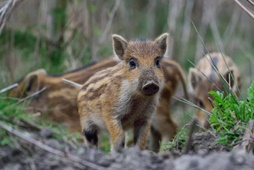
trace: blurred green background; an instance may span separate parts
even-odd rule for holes
[[[79,67],[92,61],[107,57],[112,55],[111,34],[115,33],[124,36],[127,40],[135,38],[154,38],[165,32],[170,32],[170,37],[168,57],[178,61],[185,71],[186,76],[189,68],[193,65],[186,59],[188,59],[195,63],[207,52],[218,51],[223,52],[232,57],[236,64],[238,65],[243,76],[243,94],[246,95],[246,89],[253,78],[254,31],[254,20],[233,1],[225,0],[146,0],[139,1],[133,0],[109,0],[105,1],[97,0],[22,0],[13,9],[11,15],[7,19],[5,26],[0,36],[0,89],[9,85],[29,72],[41,68],[45,68],[49,74],[58,74]],[[254,7],[251,7],[246,1],[242,1],[244,5],[254,11]],[[7,1],[0,1],[1,7]]]

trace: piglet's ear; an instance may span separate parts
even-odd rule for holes
[[[24,81],[24,89],[26,93],[26,94],[30,94],[35,92],[39,90],[40,90],[41,82],[42,77],[43,77],[47,74],[45,70],[44,69],[41,69],[37,70],[28,74],[25,78]]]
[[[31,72],[28,74],[21,80],[16,83],[18,83],[18,87],[9,91],[8,96],[11,97],[15,97],[22,98],[26,97],[31,94],[39,90],[40,90],[42,80],[44,79],[47,74],[45,70],[44,69],[41,69]]]
[[[190,68],[189,71],[188,78],[192,89],[194,90],[198,84],[202,79],[202,78],[195,68]]]
[[[124,54],[125,51],[128,45],[128,43],[122,36],[115,34],[112,35],[113,45],[113,49],[116,56],[119,56],[117,57],[121,60],[123,60]]]
[[[155,39],[155,43],[158,44],[158,45],[161,50],[163,56],[166,52],[168,48],[168,40],[169,34],[168,33],[164,33]]]

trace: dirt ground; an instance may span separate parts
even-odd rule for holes
[[[135,169],[142,170],[153,169],[188,170],[197,170],[201,169],[212,170],[216,169],[225,170],[236,170],[240,169],[249,170],[254,169],[254,155],[246,153],[242,150],[234,150],[229,152],[230,149],[215,142],[215,135],[209,132],[203,133],[197,133],[193,134],[193,140],[188,154],[184,154],[173,152],[167,152],[156,154],[147,150],[141,151],[134,147],[123,150],[122,153],[105,154],[98,149],[94,148],[89,149],[81,145],[74,144],[67,141],[57,140],[52,137],[52,132],[48,129],[44,129],[37,131],[29,132],[28,141],[17,137],[13,137],[14,147],[5,146],[0,148],[0,170],[68,170],[95,169],[102,170],[107,169],[118,170],[131,170]]]

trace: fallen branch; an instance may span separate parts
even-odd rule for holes
[[[31,122],[26,120],[27,119],[21,118],[20,121],[28,126],[33,129],[37,131],[39,131],[43,130],[43,127],[37,125]]]
[[[254,6],[254,2],[251,0],[246,0],[253,6]]]
[[[254,18],[254,14],[242,4],[238,1],[240,0],[235,0],[235,2],[248,14],[253,20]],[[254,2],[250,1],[248,1],[252,4]]]
[[[1,94],[12,89],[17,87],[19,85],[16,83],[14,84],[13,84],[1,90],[0,89],[0,94]]]
[[[86,167],[88,167],[97,170],[106,170],[106,168],[100,166],[88,161],[82,159],[74,155],[60,151],[61,150],[56,149],[44,144],[41,142],[29,137],[26,135],[22,135],[22,133],[0,122],[0,127],[10,133],[38,147],[48,152],[56,155],[65,159],[69,160],[69,161],[77,163]]]

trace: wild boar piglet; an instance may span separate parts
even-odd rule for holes
[[[167,44],[168,34],[164,33],[153,41],[151,40],[139,41],[139,40],[127,42],[122,36],[116,34],[112,35],[113,45],[113,50],[116,56],[121,60],[117,65],[99,72],[92,76],[82,87],[79,92],[77,101],[81,124],[85,142],[88,145],[93,145],[97,146],[98,142],[98,132],[102,130],[108,130],[111,142],[111,151],[119,151],[123,148],[125,139],[125,131],[130,128],[134,128],[134,144],[138,146],[141,149],[145,149],[146,143],[146,139],[150,129],[151,119],[153,114],[156,110],[160,96],[160,92],[164,85],[164,80],[163,71],[160,63],[167,49]]]
[[[226,91],[226,87],[230,89],[237,95],[239,95],[239,91],[238,91],[241,87],[241,80],[240,73],[237,67],[231,58],[218,52],[212,52],[214,53],[207,54],[199,61],[195,68],[190,68],[188,78],[190,83],[191,89],[194,99],[195,104],[201,108],[210,112],[213,108],[212,103],[213,97],[208,93],[211,91]],[[200,123],[204,128],[208,128],[209,124],[208,120],[209,116],[201,110],[197,110],[196,113],[198,119]],[[223,82],[217,72],[216,74],[215,68],[217,68],[219,73],[224,79],[228,85],[228,87],[223,86]]]

